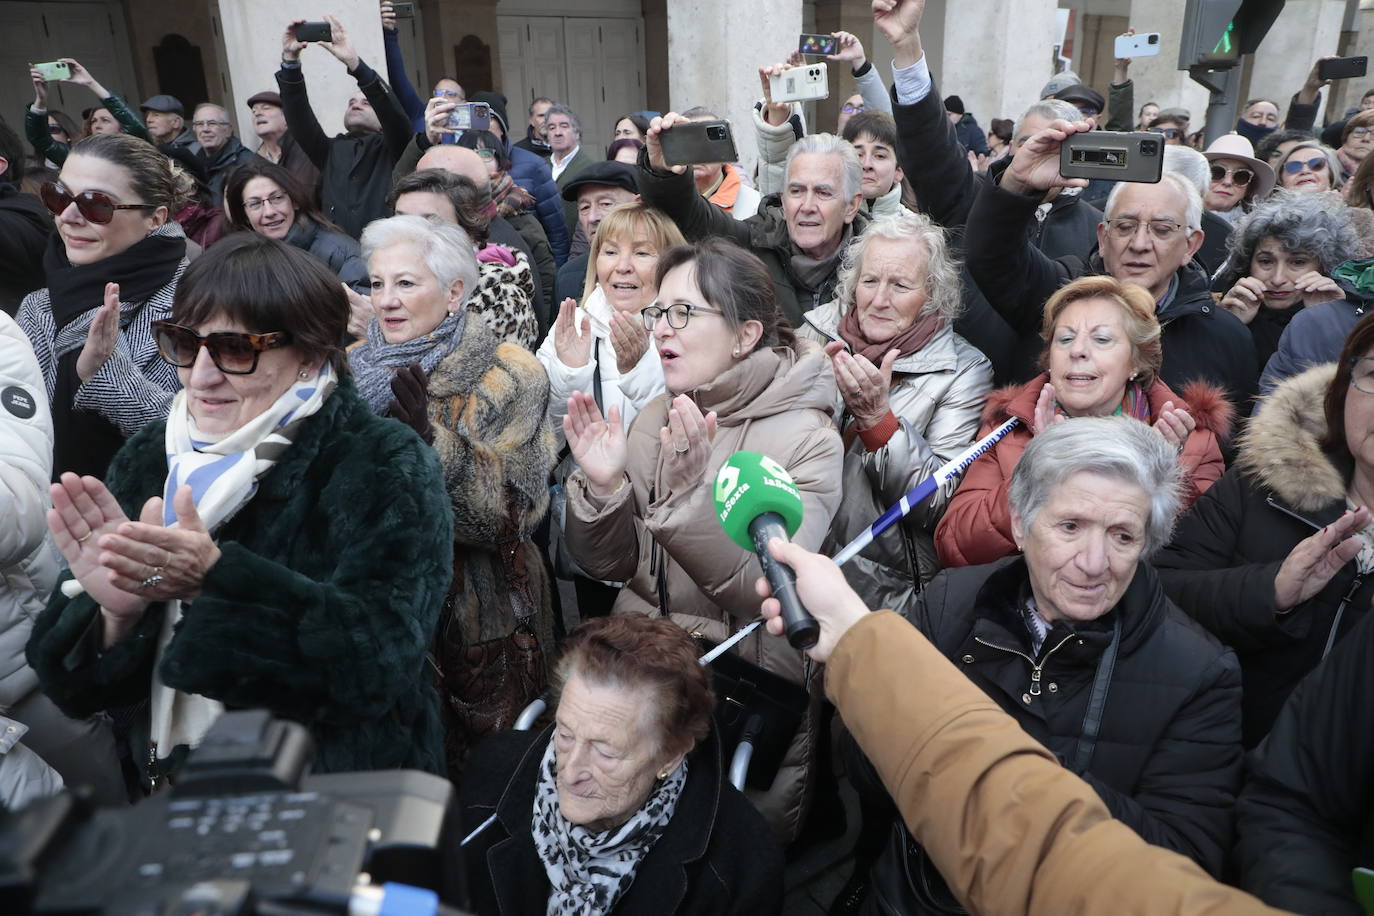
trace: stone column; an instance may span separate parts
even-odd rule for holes
[[[212,6],[212,13],[220,27],[220,81],[224,91],[225,105],[236,125],[248,125],[245,101],[258,91],[278,89],[274,76],[281,61],[281,37],[287,23],[296,18],[319,19],[322,7],[316,0],[221,0]],[[343,115],[349,98],[357,91],[356,81],[347,74],[343,64],[322,47],[310,46],[301,53],[311,104],[325,133],[331,135],[342,131]],[[386,71],[378,3],[373,0],[334,0],[327,8],[345,28],[361,59],[385,77]],[[237,136],[250,148],[257,146],[252,131],[236,130]]]
[[[756,69],[770,61],[781,61],[795,48],[802,21],[801,0],[674,0],[667,5],[669,103],[676,112],[697,105],[706,106],[731,119],[740,160],[747,173],[753,172],[757,157],[751,112],[761,93]]]
[[[994,117],[1018,118],[1027,106],[1038,100],[1039,91],[1051,75],[1057,4],[1054,0],[1020,0],[1011,4],[996,0],[944,0],[943,36],[935,34],[931,7],[927,8],[922,34],[940,95],[956,94],[985,129]]]
[[[1248,95],[1252,98],[1269,98],[1278,103],[1281,117],[1285,116],[1291,96],[1300,89],[1317,57],[1338,54],[1343,19],[1346,5],[1345,0],[1289,0],[1251,61]],[[1324,113],[1319,111],[1317,125],[1321,125]],[[1328,93],[1323,92],[1323,109]],[[1245,98],[1238,101],[1243,106]]]

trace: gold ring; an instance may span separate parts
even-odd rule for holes
[[[76,543],[80,544],[87,540],[94,534],[94,530],[88,530],[87,534],[81,537],[76,539]]]

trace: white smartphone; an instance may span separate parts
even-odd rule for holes
[[[774,103],[797,101],[809,101],[827,98],[829,94],[828,69],[824,61],[787,69],[781,73],[770,76],[770,90],[771,98]]]
[[[1115,58],[1135,58],[1159,55],[1160,49],[1160,33],[1155,32],[1123,36],[1119,36],[1115,39],[1114,54]]]

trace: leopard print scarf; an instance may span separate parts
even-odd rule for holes
[[[657,785],[643,806],[623,825],[599,834],[568,822],[559,808],[555,771],[555,745],[551,739],[541,762],[532,816],[533,840],[551,885],[546,916],[602,916],[609,913],[634,880],[636,869],[670,823],[687,778],[687,761]]]

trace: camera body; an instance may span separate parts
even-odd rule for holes
[[[459,132],[467,130],[489,130],[491,122],[491,110],[489,104],[484,102],[459,103],[451,112],[445,125],[445,129],[452,132]]]
[[[819,62],[791,68],[770,76],[770,94],[773,102],[809,101],[827,98],[829,94],[828,70],[827,63]]]
[[[1161,34],[1157,32],[1116,37],[1114,45],[1114,54],[1116,58],[1136,58],[1159,55],[1161,47]]]
[[[300,42],[332,42],[332,28],[328,22],[322,21],[308,21],[295,26],[294,33],[295,39]]]
[[[1352,57],[1337,58],[1321,61],[1318,66],[1318,75],[1320,80],[1331,80],[1357,78],[1366,76],[1368,59],[1365,55]]]
[[[447,780],[425,773],[398,770],[305,776],[312,750],[306,729],[295,723],[271,720],[265,710],[223,714],[184,763],[175,786],[132,807],[92,811],[71,792],[38,802],[0,821],[0,893],[10,914],[108,914],[114,916],[170,912],[249,912],[257,900],[345,913],[365,871],[375,886],[390,881],[432,889],[448,902],[465,903],[464,870],[458,857],[456,810],[450,813],[453,788]]]
[[[35,64],[34,67],[46,81],[53,81],[69,79],[71,75],[70,65],[64,61],[55,61]]]
[[[1070,135],[1062,144],[1060,154],[1060,173],[1063,177],[1151,183],[1157,183],[1162,177],[1165,144],[1162,135],[1150,132],[1123,132],[1092,131]]]
[[[669,166],[736,162],[738,157],[729,120],[720,119],[676,124],[658,135],[665,162]]]

